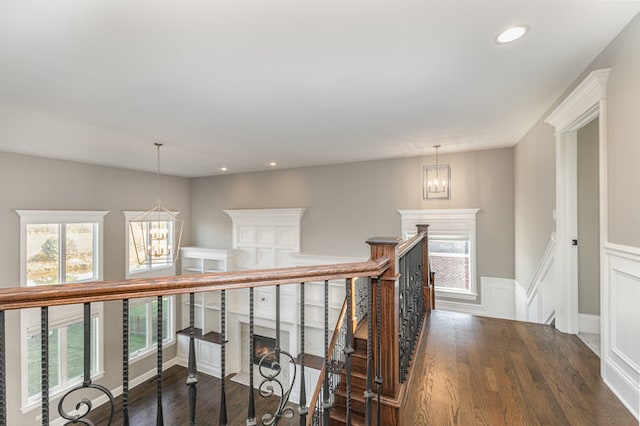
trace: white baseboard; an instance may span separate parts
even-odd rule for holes
[[[130,390],[156,376],[157,372],[156,369],[152,369],[138,376],[130,381],[129,386]],[[103,404],[107,403],[109,399],[105,394],[91,400],[92,410]],[[68,423],[66,419],[59,417],[50,423],[51,426],[62,426]],[[163,371],[177,364],[177,357],[163,363]],[[122,385],[110,390],[114,398],[122,395],[123,389]],[[70,415],[79,414],[74,411],[73,410]]]
[[[586,333],[596,334],[600,334],[600,315],[583,314],[579,314],[579,332]]]
[[[609,388],[633,415],[640,421],[640,391],[634,382],[620,369],[612,362],[604,361],[603,370],[602,374],[603,380]]]
[[[436,300],[436,309],[470,314],[474,315],[487,316],[487,312],[485,307],[480,304],[471,303],[457,302],[445,300]]]
[[[507,319],[516,319],[516,310],[515,281],[512,279],[489,277],[481,277],[481,303],[467,303],[460,301],[454,301],[439,299],[436,300],[436,309],[440,309],[489,317]],[[436,288],[436,297],[438,293]]]

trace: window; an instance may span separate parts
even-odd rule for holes
[[[471,279],[470,274],[470,242],[467,238],[455,239],[448,237],[438,239],[434,236],[429,241],[429,254],[431,269],[435,274],[435,283],[437,287],[469,292]]]
[[[145,212],[128,211],[124,213],[126,221],[126,233],[127,245],[126,249],[127,269],[127,278],[171,275],[175,274],[174,256],[164,256],[165,253],[171,253],[171,249],[175,246],[174,242],[175,232],[175,223],[167,213],[166,220],[136,220]],[[151,248],[151,252],[162,254],[158,258],[146,257],[141,254],[145,251],[145,246]],[[146,242],[144,246],[137,246],[131,234],[135,235],[135,240]],[[164,219],[161,212],[156,219]]]
[[[82,319],[66,326],[50,328],[49,333],[49,375],[50,389],[52,393],[74,386],[82,381],[84,372],[83,367],[84,328]],[[37,401],[40,397],[41,385],[40,369],[41,365],[41,337],[39,330],[28,336],[27,340],[28,384],[28,396],[29,400]],[[98,346],[95,337],[98,332],[98,317],[93,317],[92,324],[91,346],[93,355],[98,353]],[[97,375],[97,356],[92,356],[91,361],[91,376]]]
[[[102,279],[102,244],[104,211],[21,211],[17,213],[21,219],[21,285],[26,286],[35,286],[95,281]],[[81,304],[49,308],[49,365],[50,393],[53,398],[82,381],[84,348],[83,313]],[[21,310],[21,336],[22,400],[23,412],[35,407],[39,402],[41,386],[40,357],[40,309]],[[102,352],[103,310],[102,303],[93,303],[91,311],[92,321],[92,331],[91,354],[92,378],[98,378],[102,373]]]
[[[477,300],[476,275],[476,216],[479,209],[430,209],[428,210],[401,210],[403,235],[408,237],[416,234],[416,224],[428,224],[429,250],[429,259],[431,268],[435,275],[436,296],[442,295],[447,297],[468,300]]]
[[[144,247],[136,249],[132,233],[136,234],[136,240],[143,240],[146,244],[151,246],[153,252],[168,253],[174,245],[175,229],[175,223],[168,213],[164,219],[161,212],[153,218],[167,220],[137,220],[145,213],[141,211],[125,211],[126,233],[126,259],[127,263],[126,277],[130,278],[166,276],[175,274],[175,267],[174,256],[161,256],[161,261],[151,258],[142,258],[139,254]],[[131,361],[139,359],[154,351],[157,344],[157,298],[147,299],[131,300],[129,312],[129,356]],[[174,297],[163,297],[163,344],[171,344],[175,341]]]
[[[157,343],[157,298],[151,300],[147,299],[131,301],[129,312],[129,355],[131,361],[142,357],[151,352],[155,351]],[[174,342],[173,305],[174,297],[163,297],[162,304],[162,337],[164,345]]]
[[[27,286],[54,284],[73,282],[92,281],[97,279],[98,273],[95,258],[97,239],[97,222],[91,223],[62,223],[26,224],[26,259],[27,265],[26,272]]]

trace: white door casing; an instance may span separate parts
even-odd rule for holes
[[[607,153],[606,86],[610,68],[591,72],[544,121],[555,127],[556,143],[556,280],[557,285],[556,312],[556,328],[563,332],[575,334],[579,331],[578,298],[577,247],[572,244],[572,240],[577,238],[577,130],[596,118],[599,118],[599,181],[600,243],[601,283],[605,272],[603,265],[603,248],[608,239]]]

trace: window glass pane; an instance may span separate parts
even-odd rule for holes
[[[468,240],[429,240],[429,252],[431,268],[435,275],[435,286],[461,290],[470,290],[470,263],[469,249],[470,245]]]
[[[69,325],[67,328],[67,375],[68,373],[67,381],[82,376],[84,372],[84,332],[83,321]]]
[[[40,394],[41,388],[41,334],[31,335],[27,340],[27,347],[28,351],[27,355],[28,371],[28,395],[31,397]],[[60,363],[59,344],[60,334],[59,329],[54,329],[49,331],[49,387],[50,389],[60,385]]]
[[[95,235],[94,231],[95,227],[93,223],[79,223],[75,224],[66,224],[66,282],[88,281],[96,279],[94,256],[95,239]]]
[[[163,299],[162,333],[162,337],[163,341],[167,340],[169,337],[168,321],[169,309],[169,300],[166,296]],[[151,301],[152,315],[152,342],[157,344],[157,300],[152,302]]]
[[[146,240],[145,236],[146,234],[145,226],[146,222],[132,221],[130,224],[129,235],[129,272],[136,272],[146,270],[146,265],[144,255]],[[135,241],[140,242],[136,248]]]
[[[141,304],[130,309],[129,314],[129,352],[130,354],[146,348],[147,344],[146,338],[147,334],[147,304]]]
[[[58,283],[59,269],[59,224],[28,224],[26,230],[27,285],[39,285],[54,284]]]
[[[429,253],[446,253],[465,254],[469,254],[469,241],[459,240],[435,240],[431,239],[433,240],[429,240]]]

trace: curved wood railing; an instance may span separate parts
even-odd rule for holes
[[[385,257],[372,261],[340,264],[233,272],[226,272],[195,275],[109,281],[27,287],[0,288],[0,311],[30,308],[120,300],[213,291],[241,289],[307,282],[373,276],[379,275],[389,267],[389,257]]]
[[[341,328],[343,327],[347,309],[346,299],[343,303],[330,343],[328,347],[328,354],[329,356],[324,363],[317,382],[311,399],[309,402],[309,415],[306,422],[307,426],[311,426],[314,421],[314,416],[320,402],[320,397],[324,383],[325,378],[327,375],[327,366],[332,363],[336,346],[340,333]]]

